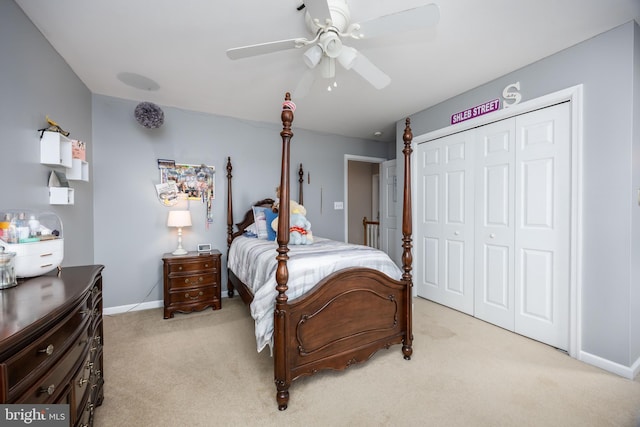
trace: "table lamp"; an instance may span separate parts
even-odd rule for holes
[[[169,213],[167,225],[169,227],[178,227],[178,246],[176,250],[171,254],[176,255],[183,255],[188,253],[182,246],[182,227],[187,227],[192,225],[190,211],[186,210],[178,210],[174,211],[170,211]]]

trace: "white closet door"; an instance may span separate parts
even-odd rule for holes
[[[477,129],[476,168],[475,239],[475,289],[474,296],[475,302],[474,311],[475,317],[510,330],[514,330],[514,240],[515,236],[514,219],[514,178],[513,173],[515,132],[514,119],[508,119],[481,127]]]
[[[516,117],[516,157],[515,252],[515,332],[567,351],[569,338],[569,309],[570,199],[570,131],[569,127],[570,107],[568,103],[558,105]]]
[[[473,314],[473,207],[474,131],[467,131],[417,146],[418,201],[420,201],[416,240],[418,260],[421,266],[418,277],[415,278],[418,295],[469,314]]]

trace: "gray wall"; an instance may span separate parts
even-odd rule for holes
[[[0,156],[0,211],[6,209],[19,209],[54,212],[62,219],[65,255],[63,266],[94,263],[92,170],[90,170],[90,182],[70,181],[75,190],[75,206],[49,206],[47,183],[50,167],[40,164],[40,149],[38,129],[48,126],[44,116],[48,115],[70,133],[70,137],[90,142],[92,133],[91,110],[91,93],[13,1],[0,1],[0,128],[2,132]],[[91,161],[93,146],[89,143],[86,157]]]
[[[637,191],[640,186],[640,143],[638,134],[639,62],[640,47],[637,24],[631,22],[518,70],[411,116],[413,133],[416,136],[449,126],[451,114],[492,99],[502,98],[502,91],[507,85],[520,81],[523,102],[579,84],[584,84],[583,149],[583,199],[581,244],[583,255],[581,276],[582,280],[582,351],[626,367],[638,362],[640,355],[640,229],[640,210]],[[397,155],[401,159],[403,120],[397,123]],[[424,87],[416,90],[429,90],[427,81]]]
[[[176,232],[165,227],[169,209],[159,202],[154,186],[159,183],[158,158],[173,159],[178,163],[211,165],[216,167],[216,197],[213,203],[213,223],[207,228],[205,224],[205,205],[199,201],[185,201],[170,209],[187,208],[192,212],[193,227],[183,229],[183,246],[188,250],[195,250],[197,243],[209,243],[223,252],[223,266],[226,261],[226,158],[232,158],[234,218],[237,223],[252,203],[266,197],[275,197],[275,187],[279,185],[282,140],[279,134],[283,126],[245,121],[165,107],[165,124],[158,129],[149,130],[139,125],[132,114],[137,102],[98,95],[93,95],[93,147],[95,232],[95,261],[105,265],[105,307],[114,307],[162,299],[162,255],[175,249],[177,242]],[[310,185],[305,174],[304,203],[314,234],[339,240],[344,240],[344,210],[333,210],[333,201],[344,201],[344,154],[378,157],[386,157],[392,144],[310,132],[296,128],[294,119],[291,152],[291,184],[293,198],[298,199],[298,166],[301,162],[310,177]],[[279,119],[282,100],[276,99],[270,107]],[[223,271],[223,284],[226,289],[226,271]],[[295,114],[305,114],[299,110]]]

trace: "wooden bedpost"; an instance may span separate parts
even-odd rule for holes
[[[227,229],[227,245],[229,250],[231,244],[233,239],[232,237],[233,229],[233,222],[232,199],[232,188],[231,184],[232,174],[232,166],[231,161],[229,156],[228,158],[226,167],[227,173]]]
[[[402,256],[403,272],[402,280],[407,284],[407,298],[406,302],[407,308],[407,320],[406,318],[407,329],[402,348],[405,359],[410,360],[412,353],[412,309],[413,287],[411,269],[412,271],[412,215],[411,192],[411,154],[413,150],[411,146],[413,137],[410,125],[410,118],[407,118],[403,136],[404,146],[403,152],[404,156],[404,185],[402,226],[403,242],[403,252]]]
[[[280,134],[282,138],[282,154],[280,192],[280,202],[279,211],[285,215],[279,215],[277,235],[278,248],[276,278],[277,285],[276,289],[278,293],[276,300],[274,315],[274,347],[278,349],[274,354],[274,379],[277,390],[276,396],[279,410],[286,410],[289,399],[289,388],[291,380],[287,367],[288,356],[287,351],[288,346],[285,340],[287,335],[285,330],[287,313],[286,306],[288,298],[286,294],[288,287],[288,267],[287,269],[290,218],[288,214],[290,209],[290,184],[289,180],[290,166],[290,141],[293,134],[290,128],[294,118],[295,103],[291,102],[290,93],[286,92],[284,104],[283,102],[281,117],[283,128]]]
[[[228,255],[231,244],[233,240],[233,219],[232,196],[232,166],[230,158],[228,156],[226,168],[227,172],[226,178],[227,176],[227,253]],[[231,298],[234,296],[234,289],[233,285],[228,278],[227,285],[227,289],[228,297]]]
[[[299,180],[298,178],[299,186],[299,195],[298,202],[300,205],[304,205],[303,196],[303,192],[304,174],[303,167],[302,163],[300,163],[299,172],[298,170]]]

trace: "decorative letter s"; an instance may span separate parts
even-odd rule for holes
[[[503,108],[508,108],[516,105],[522,100],[522,95],[518,92],[520,89],[520,82],[516,82],[505,87],[502,94],[504,99]],[[516,91],[510,91],[513,87]],[[511,101],[513,102],[506,102]]]

